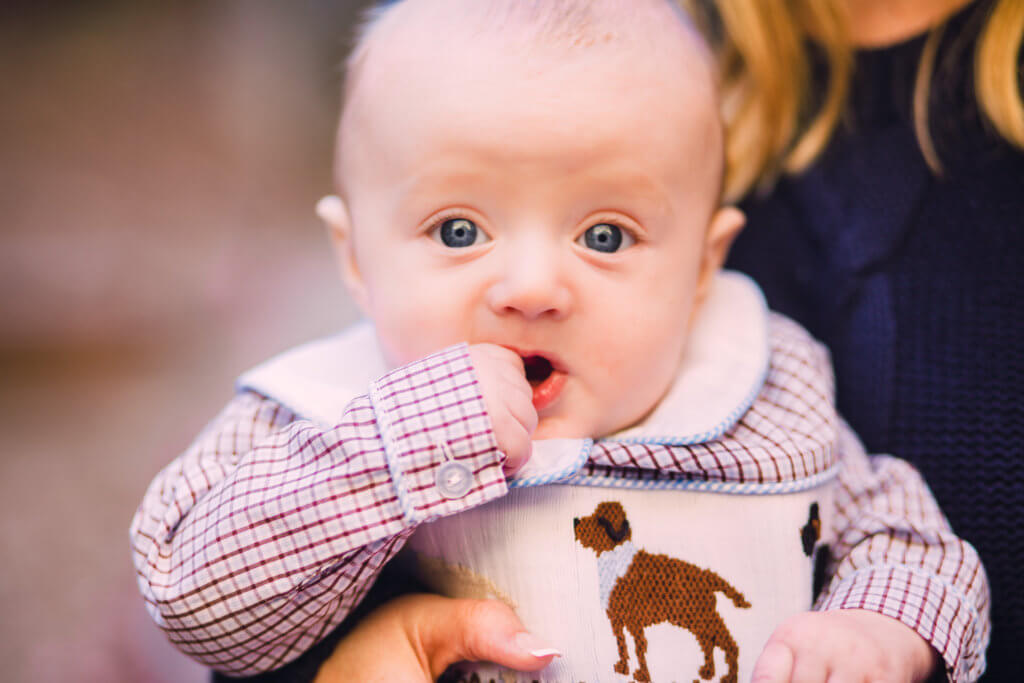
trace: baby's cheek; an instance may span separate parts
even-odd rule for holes
[[[390,367],[397,367],[411,363],[460,341],[451,335],[450,327],[437,317],[420,315],[421,311],[410,310],[404,315],[385,318],[379,317],[374,320],[382,352]]]
[[[423,338],[411,333],[419,321],[407,315],[405,311],[400,310],[386,315],[379,312],[373,316],[373,320],[382,352],[390,367],[396,367],[404,365],[419,359],[425,354],[419,353],[418,342]]]
[[[615,379],[614,385],[608,391],[616,394],[619,400],[609,405],[618,405],[620,428],[633,424],[653,409],[666,393],[678,373],[684,340],[683,334],[655,335],[622,351],[623,362],[611,370]]]

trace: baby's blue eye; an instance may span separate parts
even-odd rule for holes
[[[434,231],[436,239],[446,246],[452,248],[464,248],[490,241],[487,236],[473,221],[463,218],[454,218],[443,221]]]
[[[601,252],[612,253],[628,247],[635,243],[635,239],[630,233],[615,225],[607,223],[600,223],[589,227],[576,241],[589,249]]]

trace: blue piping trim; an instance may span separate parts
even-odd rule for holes
[[[794,481],[765,483],[693,480],[683,479],[651,479],[593,475],[578,475],[559,483],[567,485],[589,486],[609,488],[623,488],[647,490],[685,490],[742,495],[775,495],[799,492],[818,487],[832,480],[838,475],[840,466],[838,463],[828,469],[815,475]]]
[[[564,482],[571,478],[584,466],[588,459],[594,442],[592,439],[584,439],[581,443],[581,448],[575,459],[568,465],[560,470],[520,479],[513,479],[507,483],[509,489],[531,487]]]

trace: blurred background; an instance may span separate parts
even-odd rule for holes
[[[146,614],[136,588],[127,533],[132,514],[152,476],[176,455],[230,397],[233,379],[244,369],[290,345],[337,329],[356,316],[337,279],[324,231],[312,212],[315,200],[331,189],[330,165],[340,74],[353,20],[366,2],[314,0],[178,0],[169,3],[104,1],[8,2],[0,10],[0,217],[0,450],[0,658],[4,681],[204,681],[207,674],[172,648]]]

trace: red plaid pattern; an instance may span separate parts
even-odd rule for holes
[[[502,463],[467,352],[461,345],[394,371],[375,383],[369,396],[353,400],[335,427],[326,431],[302,420],[279,404],[247,391],[236,396],[187,451],[156,476],[131,524],[134,554],[141,590],[156,621],[181,650],[207,665],[227,673],[253,673],[279,667],[326,635],[363,596],[385,562],[391,559],[418,522],[467,509],[507,493]],[[444,459],[434,442],[444,438],[455,458],[474,472],[475,485],[466,496],[452,501],[441,496],[434,487],[433,474]]]
[[[388,373],[349,406],[329,431],[300,418],[276,402],[248,391],[238,394],[187,450],[154,479],[133,521],[131,532],[139,584],[151,614],[181,651],[226,674],[252,674],[282,666],[326,635],[361,599],[383,565],[395,555],[418,523],[437,516],[452,515],[506,494],[507,489],[495,440],[464,344]],[[863,608],[887,614],[916,630],[942,654],[952,680],[974,680],[982,673],[988,634],[988,584],[976,552],[953,534],[923,481],[909,465],[889,457],[870,457],[833,412],[831,374],[825,352],[800,327],[779,316],[771,316],[772,363],[763,390],[741,420],[720,439],[687,447],[598,441],[582,474],[630,476],[780,484],[822,474],[838,461],[842,464],[833,514],[837,532],[829,583],[816,609]],[[435,444],[442,439],[474,475],[474,486],[464,498],[448,499],[438,494],[434,477],[445,459]]]
[[[833,549],[832,580],[816,604],[816,610],[860,608],[887,614],[915,630],[942,655],[950,681],[972,681],[978,679],[985,669],[985,651],[989,638],[989,588],[982,564],[974,548],[953,533],[919,473],[905,461],[886,456],[867,457],[859,441],[845,425],[839,436],[843,462],[835,504],[838,540]]]

